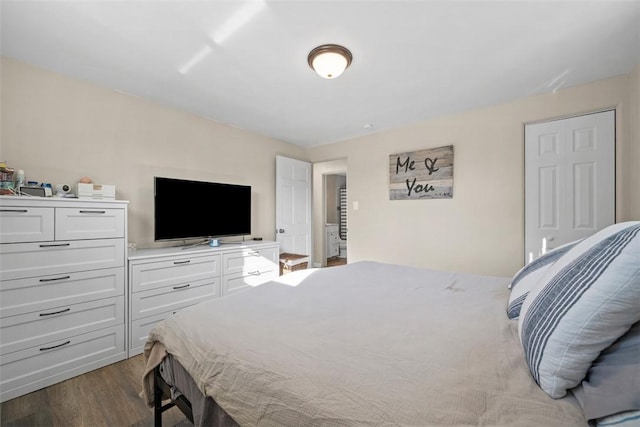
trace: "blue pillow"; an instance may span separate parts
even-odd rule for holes
[[[530,291],[521,308],[518,328],[527,364],[534,379],[543,390],[554,398],[563,397],[568,389],[576,386],[583,380],[592,364],[599,354],[627,331],[640,319],[640,220],[612,225],[579,242],[552,265],[538,284]]]
[[[521,307],[529,292],[543,277],[553,263],[579,242],[575,241],[561,246],[550,251],[526,265],[515,274],[509,285],[511,291],[507,308],[507,314],[510,319],[518,319],[520,314]]]

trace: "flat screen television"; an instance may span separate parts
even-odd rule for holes
[[[193,239],[194,238],[213,238],[229,236],[251,235],[251,187],[246,185],[239,185],[178,179],[163,177],[154,177],[154,237],[156,241]]]

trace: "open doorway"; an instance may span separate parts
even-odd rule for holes
[[[327,208],[327,177],[337,175],[341,176],[345,183],[346,193],[348,199],[348,186],[347,181],[348,171],[347,158],[341,158],[332,160],[317,162],[313,163],[312,171],[313,179],[312,193],[313,203],[313,243],[314,247],[312,261],[313,268],[327,267],[327,257],[328,247],[326,223],[339,223],[338,217],[329,215],[329,221],[327,218],[327,211],[334,211],[337,216],[337,202],[333,203],[334,209]],[[332,259],[332,261],[346,263],[348,258],[349,251],[347,243],[346,249],[343,253],[347,258]],[[338,196],[334,190],[335,196],[329,196],[329,200],[336,200]],[[344,209],[345,219],[348,223],[348,216],[347,209]],[[348,230],[344,227],[347,234],[347,239],[343,239],[348,241]],[[335,184],[330,186],[335,189]],[[329,177],[329,182],[333,179]],[[339,233],[337,237],[339,241]]]
[[[347,264],[348,251],[347,238],[348,234],[347,225],[347,178],[346,173],[333,173],[325,175],[324,183],[325,207],[325,228],[326,266],[329,267]]]

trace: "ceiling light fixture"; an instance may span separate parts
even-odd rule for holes
[[[352,61],[352,55],[350,51],[343,46],[332,44],[326,44],[315,48],[308,54],[308,64],[314,71],[322,77],[328,79],[332,79],[337,77],[343,73],[346,68],[348,68]]]

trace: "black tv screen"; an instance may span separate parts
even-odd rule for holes
[[[210,238],[226,236],[251,235],[251,186],[176,179],[163,177],[154,177],[154,233],[156,241],[198,238]]]

